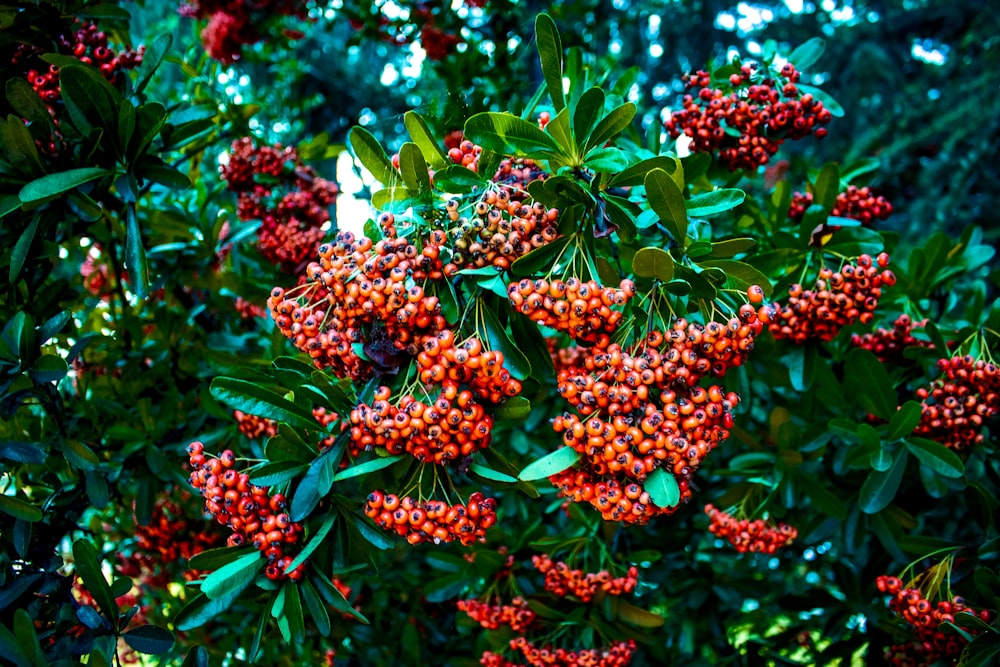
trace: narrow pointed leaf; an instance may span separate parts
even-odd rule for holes
[[[527,465],[518,475],[518,479],[522,481],[536,481],[560,473],[577,463],[583,457],[580,453],[569,447],[562,447]]]
[[[561,111],[566,105],[563,87],[562,44],[558,31],[554,22],[548,14],[542,13],[536,17],[535,26],[535,32],[542,73],[551,99],[556,112]]]
[[[648,201],[651,208],[660,218],[663,223],[677,242],[682,248],[686,246],[686,242],[688,223],[687,211],[682,192],[676,183],[667,172],[661,169],[653,169],[645,176],[645,185]]]

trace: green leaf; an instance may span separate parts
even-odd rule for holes
[[[492,411],[494,418],[501,421],[514,421],[526,418],[531,413],[531,404],[529,400],[521,396],[514,396],[507,399]]]
[[[174,647],[174,637],[168,630],[152,625],[143,625],[127,631],[122,634],[123,639],[135,650],[145,654],[156,655],[168,652]]]
[[[891,468],[886,471],[873,470],[863,484],[859,494],[859,505],[862,511],[867,514],[874,514],[881,511],[891,503],[898,490],[904,474],[907,459],[906,452],[904,451],[898,454]]]
[[[27,501],[17,497],[0,494],[0,512],[4,513],[19,519],[30,522],[36,522],[41,520],[43,516],[42,510]]]
[[[291,401],[277,392],[248,381],[226,377],[216,377],[211,384],[211,392],[212,396],[233,408],[251,414],[313,430],[319,427],[310,410]]]
[[[283,614],[288,623],[293,644],[301,644],[304,639],[305,633],[303,609],[298,586],[295,582],[290,581],[286,581],[283,587],[285,594],[284,601]]]
[[[29,370],[29,375],[36,384],[45,384],[59,381],[67,375],[68,371],[68,367],[65,360],[57,354],[43,354],[34,362]]]
[[[216,620],[219,616],[229,609],[242,592],[244,588],[232,588],[215,599],[208,598],[204,593],[200,593],[189,601],[177,614],[174,618],[174,627],[179,631],[186,632],[199,627],[210,621]],[[263,564],[264,560],[258,556],[258,560]]]
[[[636,114],[637,108],[635,104],[628,102],[612,110],[597,124],[584,145],[584,153],[593,148],[602,146],[608,141],[628,128]]]
[[[609,596],[606,599],[610,601],[611,610],[614,617],[619,618],[630,625],[637,627],[650,629],[662,627],[667,619],[661,615],[636,606],[622,600],[616,596]]]
[[[563,157],[563,151],[554,139],[542,130],[535,124],[508,113],[482,112],[471,117],[466,121],[464,132],[469,139],[487,149],[504,155],[532,157]]]
[[[0,655],[18,667],[33,667],[33,662],[23,651],[17,638],[4,624],[0,624]],[[34,654],[34,647],[26,647],[31,649],[31,653]]]
[[[810,67],[817,62],[825,50],[826,44],[824,40],[815,36],[794,49],[787,59],[791,63],[800,71],[805,71]]]
[[[159,135],[167,120],[166,108],[158,102],[150,102],[138,107],[136,111],[136,129],[126,153],[135,161],[142,157],[155,138]]]
[[[596,86],[587,90],[581,97],[573,114],[572,123],[572,130],[578,144],[584,146],[596,124],[603,114],[605,99],[605,93],[601,88]]]
[[[449,165],[435,172],[434,181],[436,188],[442,191],[450,193],[465,193],[484,186],[488,181],[477,173],[459,165]]]
[[[332,628],[329,615],[319,596],[315,586],[310,579],[306,578],[301,581],[300,588],[301,596],[306,608],[313,620],[315,626],[320,635],[324,637],[329,636],[330,632]]]
[[[256,548],[246,544],[246,546],[234,547],[227,546],[210,549],[195,554],[188,562],[188,568],[195,570],[216,570],[240,558],[252,553],[259,553]]]
[[[653,169],[646,174],[645,181],[645,186],[649,204],[651,208],[659,217],[681,248],[686,246],[688,222],[687,212],[682,192],[676,183],[667,172],[661,169]]]
[[[676,506],[680,501],[681,493],[676,478],[665,467],[659,467],[647,476],[645,484],[645,488],[649,492],[650,498],[657,506],[664,508],[670,508]]]
[[[33,139],[23,120],[12,114],[7,117],[6,123],[0,123],[0,148],[6,156],[9,163],[22,173],[29,177],[38,177],[46,172]]]
[[[712,258],[726,259],[731,258],[738,254],[749,251],[756,243],[755,239],[743,237],[712,242],[712,251],[708,256]]]
[[[558,114],[566,105],[563,86],[562,45],[558,30],[552,18],[547,13],[540,13],[535,19],[535,33],[543,77],[555,110]]]
[[[31,85],[24,78],[16,77],[8,80],[5,86],[6,98],[12,109],[19,115],[33,124],[41,125],[49,128],[53,125],[45,104]]]
[[[264,464],[249,471],[249,478],[251,483],[260,486],[265,486],[269,487],[286,482],[296,477],[299,473],[308,468],[308,464],[295,461],[283,460],[285,461],[276,461]]]
[[[759,285],[767,298],[772,294],[773,287],[767,276],[756,268],[744,262],[726,259],[711,259],[700,262],[699,266],[706,268],[718,268],[725,272],[727,279],[727,287],[745,290],[752,285]]]
[[[317,532],[311,536],[309,540],[299,553],[285,569],[285,573],[289,573],[293,571],[306,561],[311,554],[321,545],[331,530],[337,515],[333,513],[329,513],[326,517]]]
[[[417,144],[408,141],[401,147],[399,155],[400,169],[404,183],[408,189],[423,194],[430,193],[431,187],[428,166]]]
[[[238,590],[237,596],[251,584],[266,562],[261,553],[256,551],[240,557],[208,575],[202,582],[201,590],[210,600],[216,600],[231,594],[233,590]]]
[[[388,187],[396,186],[401,180],[400,174],[395,168],[379,142],[371,133],[358,125],[350,129],[348,142],[355,155],[361,163],[379,182]]]
[[[874,354],[867,350],[855,348],[846,357],[844,377],[848,394],[854,396],[863,409],[884,419],[891,419],[896,410],[896,392],[886,369]]]
[[[596,172],[615,173],[619,172],[628,166],[628,158],[626,153],[620,149],[615,147],[595,147],[586,156],[583,165],[587,168]]]
[[[56,197],[81,185],[113,173],[109,170],[91,167],[85,167],[47,175],[26,184],[20,191],[18,197],[23,204],[36,204]]]
[[[823,165],[814,185],[814,204],[821,206],[826,214],[830,213],[835,205],[837,196],[840,191],[840,181],[839,168],[837,164],[831,162]]]
[[[472,463],[469,467],[469,472],[488,481],[504,484],[515,484],[518,482],[517,478],[511,476],[480,464]]]
[[[580,453],[569,447],[564,446],[553,451],[525,467],[517,477],[522,481],[536,481],[560,473],[577,463],[583,457]]]
[[[988,667],[995,664],[1000,652],[1000,635],[994,632],[990,632],[978,636],[965,647],[955,667]]]
[[[318,504],[320,499],[328,493],[333,484],[334,474],[333,466],[331,457],[328,449],[311,463],[305,475],[295,490],[292,500],[289,514],[293,521],[300,521],[306,518]]]
[[[340,591],[329,579],[318,572],[314,571],[309,574],[309,579],[315,586],[321,597],[338,612],[344,614],[351,616],[363,623],[368,624],[369,622],[365,616],[351,605]]]
[[[208,651],[204,647],[200,646],[197,646],[190,649],[181,666],[182,667],[209,667]],[[253,658],[251,655],[251,661]]]
[[[822,513],[833,518],[843,521],[847,518],[848,512],[846,505],[832,492],[817,480],[810,479],[802,476],[802,482],[800,486],[813,505]]]
[[[519,380],[523,380],[531,375],[531,365],[524,353],[520,350],[519,346],[511,340],[505,328],[501,326],[494,309],[482,304],[478,310],[481,316],[481,320],[476,322],[477,332],[481,338],[487,338],[489,345],[489,349],[501,352],[504,356],[504,367],[510,372],[511,376]],[[481,323],[485,331],[478,329]]]
[[[12,255],[9,270],[9,280],[12,285],[16,283],[36,234],[39,222],[37,215],[21,235],[15,245]]]
[[[915,455],[920,462],[935,472],[945,477],[957,479],[963,477],[965,469],[964,464],[957,454],[939,443],[925,438],[913,437],[905,440],[906,448]]]
[[[672,257],[664,250],[654,247],[645,247],[636,252],[632,260],[633,272],[637,277],[654,278],[664,282],[672,280],[674,272],[674,263]]]
[[[688,215],[693,218],[708,218],[733,209],[742,204],[747,194],[738,188],[719,188],[719,189],[692,197],[685,202]]]
[[[85,587],[91,594],[106,618],[116,624],[119,613],[119,608],[102,571],[98,552],[92,543],[86,539],[78,539],[73,544],[72,548],[76,572],[81,576]]]
[[[116,91],[113,94],[110,84],[92,68],[79,65],[61,67],[59,72],[60,86],[63,101],[74,125],[85,135],[92,128],[100,128],[117,137],[118,104],[122,101]]]
[[[147,44],[140,67],[138,69],[138,79],[135,89],[135,94],[140,94],[144,89],[169,50],[172,43],[172,36],[170,33],[162,32],[155,38],[151,44]]]
[[[345,469],[335,474],[333,478],[334,483],[375,472],[391,466],[404,458],[404,455],[397,455],[377,458],[361,464],[352,465]]]
[[[608,188],[621,187],[632,187],[644,184],[646,175],[653,169],[660,169],[669,173],[676,172],[678,164],[672,156],[661,155],[642,160],[630,166],[611,178],[608,184]]]
[[[409,111],[404,114],[404,124],[412,139],[420,149],[424,159],[436,170],[450,164],[445,154],[439,145],[434,135],[430,130],[425,121],[417,112]]]
[[[513,262],[510,271],[513,276],[520,278],[546,272],[551,269],[556,259],[562,255],[569,243],[573,240],[573,236],[563,236],[551,242],[536,248]]]
[[[139,299],[146,299],[149,294],[149,282],[147,261],[140,231],[134,203],[130,203],[125,206],[126,220],[126,234],[125,261],[130,274],[132,288]]]
[[[898,440],[909,435],[919,423],[921,418],[922,412],[921,404],[915,401],[907,401],[893,414],[889,421],[888,427],[887,440],[892,441]]]
[[[135,108],[129,101],[125,101],[119,106],[118,113],[118,140],[123,152],[127,150],[131,139],[134,133],[136,124],[136,113]]]

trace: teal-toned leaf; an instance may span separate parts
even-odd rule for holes
[[[956,479],[964,476],[965,466],[961,459],[950,449],[932,440],[916,437],[905,439],[906,447],[921,463],[942,476]]]
[[[403,455],[382,457],[359,464],[351,465],[345,469],[336,473],[333,478],[334,483],[339,482],[356,477],[365,475],[391,466],[404,458]]]
[[[727,259],[731,258],[738,254],[748,251],[753,248],[756,242],[753,238],[735,238],[712,242],[712,250],[709,256],[710,258]]]
[[[259,553],[254,547],[249,545],[237,547],[219,547],[202,551],[192,556],[188,563],[188,567],[193,570],[216,570],[240,558],[252,553]]]
[[[681,493],[676,478],[665,467],[659,467],[647,476],[645,487],[649,494],[652,501],[658,506],[664,508],[668,508],[676,506],[680,501]]]
[[[201,646],[197,646],[190,649],[185,658],[181,666],[182,667],[209,667],[208,651],[203,647]],[[250,660],[254,659],[250,656]]]
[[[308,464],[295,461],[284,460],[267,463],[249,470],[249,479],[252,484],[269,487],[289,481],[308,468]]]
[[[138,69],[138,78],[135,89],[136,95],[143,91],[158,67],[169,50],[172,43],[172,35],[166,32],[162,32],[149,44],[147,44],[140,67]]]
[[[661,169],[653,169],[646,174],[645,185],[648,201],[651,208],[660,218],[662,222],[677,242],[683,249],[686,245],[688,222],[687,211],[682,192],[676,183],[667,172]]]
[[[160,133],[166,123],[167,115],[165,107],[157,102],[149,102],[137,108],[136,113],[136,128],[129,146],[127,152],[133,161],[138,161],[145,153],[154,140]]]
[[[9,268],[9,280],[12,285],[16,283],[19,275],[26,259],[37,232],[39,221],[37,215],[21,235],[14,247]]]
[[[299,644],[304,640],[305,632],[304,617],[301,599],[298,584],[288,580],[283,587],[285,593],[283,609],[283,617],[288,622],[292,643]]]
[[[569,447],[561,447],[526,466],[518,475],[518,479],[522,481],[536,481],[560,473],[577,463],[583,457],[580,453]]]
[[[108,583],[102,571],[98,552],[92,543],[86,539],[78,539],[73,544],[72,548],[76,572],[82,578],[85,587],[93,597],[104,616],[113,622],[117,622],[119,609]]]
[[[674,263],[672,257],[664,250],[654,247],[646,247],[637,251],[633,258],[632,264],[634,273],[637,277],[654,278],[663,282],[668,282],[673,279],[674,269]]]
[[[372,174],[374,178],[387,187],[395,186],[401,181],[401,177],[378,141],[371,133],[359,126],[354,126],[349,133],[349,144],[355,155],[364,167]]]
[[[213,380],[211,386],[211,396],[233,408],[243,412],[313,430],[317,429],[318,425],[313,416],[311,410],[291,401],[275,391],[248,381],[226,377],[218,377]]]
[[[514,477],[480,464],[474,463],[469,466],[469,473],[491,482],[506,484],[515,484],[519,481]]]
[[[838,101],[829,93],[819,87],[803,84],[796,84],[799,90],[803,94],[810,94],[818,101],[822,103],[825,108],[830,111],[832,116],[839,118],[845,116],[845,111]]]
[[[19,115],[33,124],[41,125],[47,128],[51,127],[52,121],[45,105],[39,95],[26,79],[19,77],[15,77],[8,80],[5,85],[6,98],[12,109]]]
[[[563,157],[563,151],[554,139],[542,130],[535,124],[508,113],[483,112],[473,116],[466,121],[464,132],[469,139],[487,149],[504,155],[534,157]]]
[[[686,201],[687,213],[690,217],[708,218],[738,207],[746,198],[745,192],[736,188],[721,188],[714,191],[694,196]]]
[[[21,520],[31,522],[36,522],[41,520],[43,516],[41,509],[27,501],[19,497],[0,494],[0,511]]]
[[[215,600],[231,594],[234,589],[241,592],[251,584],[257,575],[263,568],[266,561],[259,552],[253,552],[240,557],[208,575],[202,582],[201,591],[210,599]]]
[[[198,594],[182,607],[173,620],[175,628],[179,631],[186,632],[199,627],[210,621],[216,620],[222,614],[229,609],[245,588],[233,588],[226,591],[215,599],[210,599],[203,593]],[[263,564],[264,558],[257,558]]]
[[[545,13],[539,13],[535,21],[535,32],[542,73],[550,97],[556,112],[561,111],[566,105],[563,88],[562,44],[556,25],[550,16]]]
[[[821,206],[826,214],[829,214],[835,205],[837,196],[840,191],[840,183],[839,166],[833,162],[824,164],[818,176],[814,185],[814,204]]]
[[[791,63],[800,71],[806,71],[810,67],[817,62],[825,50],[826,44],[824,40],[815,36],[794,49],[787,59]]]
[[[322,543],[326,538],[333,526],[337,515],[333,513],[329,513],[326,517],[318,530],[311,536],[302,549],[292,561],[288,565],[285,569],[285,573],[289,573],[293,571],[305,562],[309,557]]]
[[[25,204],[36,204],[56,197],[81,185],[113,173],[109,170],[91,167],[85,167],[47,175],[26,184],[21,190],[18,196],[21,202]]]
[[[122,637],[132,648],[141,653],[153,655],[158,655],[170,651],[174,644],[174,637],[168,630],[152,625],[145,625],[134,628],[123,633]]]
[[[148,297],[149,291],[148,265],[143,245],[134,203],[130,203],[125,206],[126,220],[126,234],[125,261],[130,274],[132,288],[140,300]]]
[[[886,471],[873,470],[863,484],[859,494],[859,505],[862,511],[867,514],[874,514],[881,511],[890,504],[895,497],[903,477],[906,465],[907,457],[905,451],[901,451],[897,456],[891,468]]]
[[[890,441],[894,441],[908,436],[920,422],[922,411],[921,404],[915,401],[907,401],[893,414],[889,421],[886,439]]]
[[[306,518],[318,504],[321,498],[328,493],[333,483],[334,473],[332,461],[329,454],[325,453],[312,462],[293,494],[289,513],[292,521],[300,521]]]

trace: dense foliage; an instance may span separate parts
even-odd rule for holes
[[[971,122],[955,124],[947,113],[897,141],[860,125],[874,94],[843,60],[853,44],[890,54],[898,44],[870,42],[879,8],[855,8],[864,21],[773,8],[801,38],[752,39],[754,26],[739,22],[745,49],[707,49],[694,28],[717,36],[732,16],[711,4],[618,12],[601,3],[563,3],[552,16],[510,1],[325,6],[294,2],[184,2],[181,8],[51,1],[0,6],[2,81],[0,155],[0,659],[13,665],[163,663],[535,665],[776,664],[986,665],[1000,657],[997,414],[1000,409],[1000,369],[990,356],[1000,337],[994,228],[987,224],[997,172],[976,163],[996,139],[995,74],[941,69],[935,94],[981,106]],[[905,102],[921,83],[895,80],[882,91],[899,123],[921,123],[925,108]],[[958,3],[947,29],[988,35],[995,18],[966,19]],[[961,56],[996,60],[996,41],[970,41]]]

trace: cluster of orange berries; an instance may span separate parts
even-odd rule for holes
[[[227,526],[233,531],[227,542],[231,547],[248,543],[253,544],[268,561],[264,574],[271,580],[287,578],[298,582],[305,574],[305,562],[287,574],[285,570],[292,562],[291,550],[296,549],[304,530],[302,524],[292,521],[286,511],[287,503],[282,493],[269,494],[267,487],[259,487],[250,483],[248,474],[235,470],[236,456],[231,450],[225,450],[216,458],[206,458],[203,443],[194,441],[187,448],[191,470],[189,479],[192,486],[199,490],[205,499],[205,510],[219,523]]]
[[[719,537],[727,539],[739,553],[762,553],[773,554],[779,549],[790,544],[798,535],[797,529],[783,522],[775,526],[761,519],[750,521],[746,519],[738,519],[708,503],[705,507],[705,512],[710,518],[709,532]]]
[[[926,598],[920,588],[905,587],[898,577],[880,575],[875,582],[879,592],[890,595],[889,608],[908,623],[915,635],[915,641],[890,646],[886,649],[885,658],[889,663],[898,667],[925,667],[942,662],[950,664],[959,657],[968,642],[960,633],[946,632],[941,626],[945,623],[955,624],[972,636],[979,634],[980,630],[972,625],[963,625],[962,612],[976,616],[985,623],[990,623],[994,617],[991,611],[984,609],[978,611],[966,605],[963,598],[956,596],[949,600],[940,600],[935,604]]]
[[[508,296],[515,310],[527,316],[534,321],[550,328],[565,332],[577,341],[586,342],[595,342],[600,334],[609,334],[615,331],[623,316],[621,311],[611,309],[616,306],[624,306],[635,294],[635,286],[631,280],[622,280],[619,288],[603,287],[593,280],[584,282],[573,277],[563,280],[523,279],[508,286]]]
[[[869,187],[859,187],[851,185],[843,192],[839,193],[830,214],[831,216],[854,219],[859,221],[866,227],[870,226],[877,220],[885,220],[892,214],[893,208],[890,202],[883,196],[874,194]],[[792,199],[788,216],[791,220],[801,221],[806,211],[813,202],[813,197],[812,193],[795,192]]]
[[[522,597],[518,596],[513,598],[510,604],[492,604],[473,598],[458,601],[457,607],[484,628],[489,629],[496,629],[503,625],[509,626],[516,632],[520,633],[526,631],[534,622],[536,618],[535,612],[530,609],[526,601]]]
[[[624,577],[613,577],[606,569],[595,573],[585,572],[579,569],[572,569],[563,561],[554,561],[549,555],[534,555],[531,560],[535,568],[544,575],[544,589],[559,597],[574,595],[583,602],[590,602],[599,590],[607,594],[617,596],[631,592],[636,588],[638,571],[635,566],[631,566]]]
[[[435,544],[448,543],[457,540],[466,547],[477,541],[484,542],[486,531],[496,523],[496,499],[486,497],[480,492],[472,492],[465,504],[450,505],[443,501],[433,500],[420,501],[408,496],[402,498],[376,490],[368,495],[364,509],[366,516],[373,519],[376,525],[387,531],[394,531],[413,546],[430,540]]]
[[[957,451],[965,450],[983,442],[984,436],[981,431],[985,421],[997,415],[1000,410],[1000,369],[993,363],[967,356],[957,356],[938,360],[937,367],[943,371],[943,375],[933,382],[929,388],[922,387],[917,390],[916,395],[922,402],[922,416],[912,435],[929,438]]]
[[[657,508],[642,485],[648,475],[661,466],[676,478],[683,502],[691,498],[688,482],[710,450],[728,437],[739,397],[717,385],[702,388],[699,381],[710,375],[721,378],[729,367],[743,365],[763,325],[755,307],[746,303],[728,323],[709,322],[706,326],[679,318],[667,334],[654,331],[628,351],[602,334],[582,356],[578,366],[562,366],[557,375],[558,393],[574,407],[578,414],[566,413],[553,419],[553,429],[562,435],[564,443],[584,456],[575,467],[548,478],[564,496],[576,502],[590,502],[608,520],[643,523],[658,515],[672,513],[676,508]]]
[[[861,335],[853,334],[850,341],[852,346],[868,350],[874,353],[880,361],[899,364],[904,362],[903,351],[909,347],[933,348],[933,342],[916,338],[912,333],[914,328],[922,328],[927,324],[927,318],[914,322],[907,314],[902,314],[895,320],[891,329],[880,327],[874,332]]]
[[[508,158],[502,160],[491,180],[510,195],[520,194],[519,199],[523,199],[526,187],[531,181],[546,179],[550,175],[534,160],[527,158]],[[464,138],[462,132],[456,130],[445,138],[448,158],[454,163],[478,173],[478,162],[483,148]],[[549,119],[546,111],[539,115],[539,127],[543,130]]]
[[[256,303],[243,299],[243,297],[237,297],[234,309],[240,315],[241,319],[250,320],[262,317],[266,317],[266,310]]]
[[[197,530],[190,524],[180,503],[190,501],[191,495],[183,491],[177,501],[167,497],[160,498],[154,505],[150,522],[146,525],[136,523],[134,535],[137,542],[129,553],[119,553],[118,571],[123,575],[140,580],[144,584],[158,590],[164,589],[174,579],[169,569],[185,563],[194,555],[208,549],[223,546],[226,540],[220,532]],[[184,578],[188,580],[199,578],[200,571],[184,571]]]
[[[242,220],[261,220],[262,224],[258,230],[258,249],[267,260],[292,272],[315,253],[325,234],[322,228],[330,219],[328,207],[333,204],[339,191],[336,183],[318,177],[315,171],[301,161],[295,148],[278,145],[255,147],[252,138],[244,137],[233,141],[228,163],[220,169],[229,189],[238,193],[237,215]],[[279,196],[274,192],[279,188],[285,192]]]
[[[329,367],[337,377],[363,382],[375,371],[372,363],[358,355],[353,345],[364,344],[366,354],[386,366],[402,351],[416,356],[421,337],[439,332],[447,327],[436,296],[426,294],[420,282],[441,280],[444,275],[439,253],[446,237],[443,231],[433,231],[421,249],[404,238],[396,238],[393,214],[385,213],[378,218],[386,238],[375,243],[364,237],[357,240],[351,232],[341,232],[333,242],[319,247],[319,262],[309,262],[297,286],[287,291],[275,287],[268,300],[268,307],[277,326],[299,349],[309,354],[318,368]]]
[[[293,16],[304,20],[308,15],[305,3],[294,0],[184,0],[179,9],[179,13],[184,16],[200,19],[209,18],[208,24],[201,33],[204,48],[210,57],[224,64],[229,64],[241,58],[243,46],[256,43],[263,38],[259,30],[262,23],[272,16]],[[289,36],[298,35],[302,33],[286,31]]]
[[[444,329],[431,336],[424,337],[416,357],[416,364],[421,382],[428,384],[441,384],[447,382],[467,385],[474,396],[495,403],[519,394],[522,388],[521,382],[511,376],[509,371],[504,367],[504,354],[498,351],[485,350],[480,340],[474,336],[470,336],[460,343],[456,343],[453,330]],[[456,397],[449,389],[445,394],[449,401]]]
[[[448,232],[453,244],[452,257],[446,272],[449,276],[458,270],[492,266],[506,270],[515,260],[533,250],[558,238],[557,224],[558,209],[548,209],[539,203],[526,203],[526,194],[502,188],[488,191],[473,205],[473,218],[462,215],[460,201],[456,199],[447,202],[446,213],[450,224],[454,225]]]
[[[731,74],[729,92],[713,87],[710,73],[703,71],[685,75],[684,79],[687,89],[699,89],[697,95],[685,95],[682,102],[683,108],[670,114],[664,124],[672,139],[684,134],[692,138],[691,150],[697,152],[718,152],[718,160],[731,170],[756,168],[767,163],[785,139],[800,139],[812,134],[821,139],[828,131],[823,126],[833,118],[830,111],[810,94],[801,94],[796,84],[801,74],[789,63],[782,68],[781,76],[785,83],[758,75],[756,64],[743,65],[739,73]],[[735,131],[732,137],[726,129]]]
[[[820,270],[818,278],[812,289],[804,289],[797,283],[789,287],[789,299],[786,305],[775,308],[770,317],[769,329],[775,338],[792,340],[796,344],[803,344],[808,340],[831,341],[843,327],[857,322],[871,324],[882,293],[882,288],[894,285],[896,280],[895,275],[888,269],[889,255],[883,252],[874,260],[867,254],[860,255],[854,264],[845,264],[838,272],[826,267]]]
[[[582,649],[574,651],[552,646],[539,647],[522,636],[509,640],[510,648],[521,653],[528,664],[534,667],[623,667],[630,663],[636,648],[635,640],[613,642],[607,649]],[[487,651],[481,656],[480,663],[484,667],[518,667],[518,663],[512,662],[497,653]]]
[[[248,438],[253,440],[274,437],[277,433],[277,422],[273,420],[246,413],[235,409],[234,414],[239,432]]]

